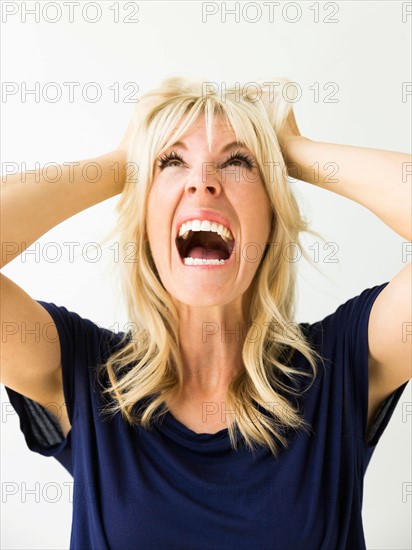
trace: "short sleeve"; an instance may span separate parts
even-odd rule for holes
[[[406,386],[407,382],[395,390],[382,404],[376,415],[367,442],[366,433],[368,411],[369,383],[368,358],[369,349],[368,342],[368,329],[370,313],[374,302],[380,293],[390,282],[385,283],[366,289],[357,296],[348,300],[337,309],[335,313],[324,319],[322,325],[327,328],[335,341],[335,362],[339,362],[342,369],[342,381],[344,397],[344,406],[347,410],[348,425],[352,421],[352,426],[348,428],[358,441],[361,441],[368,462],[375,448],[392,416],[396,406]]]
[[[364,441],[366,437],[366,427],[368,411],[369,382],[368,361],[368,329],[370,313],[375,300],[380,293],[390,282],[387,282],[369,289],[364,290],[360,295],[347,303],[349,324],[348,329],[348,337],[350,349],[352,356],[357,358],[355,366],[353,382],[357,391],[355,395],[355,411],[361,420],[363,430],[362,435]],[[389,395],[377,411],[366,446],[370,448],[375,448],[392,416],[397,404],[407,385],[407,381]]]
[[[90,392],[90,380],[87,369],[96,367],[100,359],[100,351],[103,340],[107,335],[112,334],[109,330],[101,328],[91,321],[82,317],[74,312],[68,311],[66,307],[42,301],[37,302],[48,311],[56,326],[60,340],[63,388],[65,403],[61,405],[66,407],[72,429],[78,416],[81,412],[79,404],[85,402],[87,392]],[[45,408],[36,402],[5,386],[11,404],[19,416],[20,428],[24,435],[27,446],[32,451],[48,457],[54,457],[72,474],[72,458],[71,454],[72,430],[68,433],[66,439],[61,430],[59,422],[52,412],[58,414],[57,408],[52,406]]]

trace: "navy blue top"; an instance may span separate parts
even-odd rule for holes
[[[152,430],[128,426],[119,413],[110,420],[98,413],[104,403],[93,376],[97,364],[106,358],[122,336],[99,326],[60,305],[38,301],[51,315],[57,327],[61,344],[64,394],[72,428],[66,439],[52,415],[37,403],[6,387],[11,403],[19,416],[21,429],[30,450],[57,459],[74,477],[73,514],[70,550],[299,550],[366,549],[361,515],[364,475],[371,456],[407,384],[402,385],[385,402],[377,414],[369,442],[365,442],[368,401],[368,322],[371,305],[388,282],[366,290],[343,304],[333,313],[313,324],[301,323],[303,329],[325,359],[326,372],[320,364],[315,384],[298,400],[300,409],[314,432],[291,432],[289,447],[276,459],[268,449],[260,447],[253,453],[243,446],[237,451],[232,451],[227,428],[213,434],[193,432],[168,412]],[[296,352],[293,361],[294,367],[310,372],[308,361]],[[310,379],[302,377],[306,388]]]

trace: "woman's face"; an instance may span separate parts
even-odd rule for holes
[[[180,302],[193,306],[225,305],[240,297],[249,287],[257,270],[270,235],[272,218],[271,205],[259,173],[256,160],[248,149],[239,146],[232,128],[220,117],[214,116],[212,151],[208,151],[204,117],[200,116],[191,128],[156,161],[153,183],[149,193],[147,219],[147,233],[153,258],[163,285],[170,294]],[[231,155],[239,152],[254,162],[252,167],[247,160],[237,157],[230,159]]]

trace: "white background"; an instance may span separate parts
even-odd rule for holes
[[[268,5],[239,2],[239,21],[229,14],[224,22],[222,4],[210,1],[208,9],[218,13],[204,18],[205,3],[195,1],[118,3],[120,22],[114,23],[114,2],[100,2],[101,18],[97,23],[87,22],[77,6],[74,23],[69,21],[69,10],[61,4],[61,20],[51,24],[57,13],[51,2],[40,2],[40,22],[35,22],[32,14],[23,22],[23,7],[34,8],[34,2],[3,2],[2,47],[2,82],[16,82],[19,92],[2,98],[2,163],[25,163],[29,169],[36,163],[61,162],[88,159],[117,148],[134,105],[125,101],[124,85],[130,81],[138,84],[137,98],[171,74],[197,75],[204,80],[219,83],[244,83],[285,76],[298,83],[303,95],[294,107],[301,133],[314,140],[407,152],[411,146],[411,96],[402,102],[402,83],[411,81],[410,65],[411,19],[402,20],[402,2],[343,2],[333,3],[300,2],[297,9],[291,2],[274,7],[274,20],[270,21]],[[299,298],[296,321],[316,322],[367,288],[391,280],[406,263],[401,253],[404,240],[365,208],[334,193],[300,182],[292,182],[304,213],[311,221],[312,227],[338,246],[337,263],[328,263],[320,242],[319,273],[305,261],[300,261]],[[64,255],[55,264],[46,257],[27,256],[24,264],[20,256],[2,270],[34,298],[63,305],[102,326],[120,331],[127,318],[118,293],[112,251],[103,247],[101,260],[93,264],[79,252],[71,263],[63,242],[87,243],[101,240],[114,223],[114,207],[118,198],[112,198],[64,222],[40,239],[38,251],[42,255],[48,242],[57,242]],[[73,480],[57,461],[29,452],[2,385],[2,497],[1,548],[8,549],[68,548],[72,513],[68,486]],[[411,416],[402,418],[402,412],[412,401],[409,383],[374,454],[365,477],[363,515],[367,549],[411,549],[411,494],[402,500],[402,485],[411,481]],[[56,103],[20,94],[24,81],[30,89],[39,81],[41,93],[48,82],[58,82],[64,95]],[[97,82],[102,91],[102,100],[91,104],[80,91],[89,82]],[[327,82],[338,85],[335,104],[324,101],[332,88],[323,89]],[[79,82],[72,104],[63,82]],[[14,482],[19,491],[13,496],[3,494],[6,483]],[[44,490],[48,482],[60,486],[61,498],[53,503],[57,492]],[[19,11],[5,20],[5,5],[14,5]],[[336,23],[324,21],[337,5]],[[119,84],[120,96],[116,103],[111,88]],[[84,15],[93,20],[97,11],[91,6]],[[38,494],[24,494],[24,487],[32,490],[37,482]],[[139,22],[122,22],[128,13]],[[316,100],[313,89],[319,82],[320,98]],[[319,9],[319,23],[314,22],[316,3]],[[234,2],[226,2],[227,8],[235,8]],[[132,16],[133,3],[139,10]]]

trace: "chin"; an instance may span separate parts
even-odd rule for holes
[[[207,290],[195,285],[191,288],[186,287],[184,288],[170,290],[169,293],[171,295],[174,302],[178,302],[194,308],[197,307],[204,307],[223,306],[233,300],[233,296],[226,291],[213,287],[213,285],[208,285]]]

